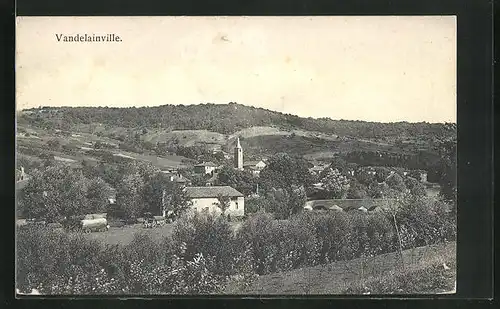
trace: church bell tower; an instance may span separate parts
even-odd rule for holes
[[[243,150],[240,143],[239,137],[238,137],[236,146],[234,149],[234,166],[236,169],[243,170]]]

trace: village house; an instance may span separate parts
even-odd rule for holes
[[[178,172],[178,168],[174,167],[166,167],[162,169],[162,172],[165,173],[176,173]]]
[[[309,172],[313,175],[319,175],[323,170],[329,166],[329,164],[315,164],[313,167],[309,168]]]
[[[175,173],[164,171],[161,172],[169,179],[169,181],[178,183],[179,184],[185,186],[187,186],[191,184],[191,180],[185,177],[181,174],[178,172],[173,172]]]
[[[198,174],[210,174],[214,171],[215,171],[218,166],[215,163],[211,162],[204,162],[194,166],[194,172]]]
[[[263,160],[256,160],[254,161],[250,161],[244,162],[243,166],[244,170],[246,170],[250,171],[253,175],[258,176],[263,169],[265,168],[266,164]]]
[[[262,160],[257,160],[253,161],[248,161],[243,164],[244,168],[254,168],[260,170],[264,169],[266,167],[266,163]]]
[[[218,208],[219,202],[218,196],[224,196],[230,199],[229,207],[226,209],[225,214],[236,217],[244,216],[244,195],[235,189],[229,186],[208,186],[206,187],[186,187],[185,190],[186,196],[192,201],[192,209],[200,212],[204,211],[220,213],[222,209]]]

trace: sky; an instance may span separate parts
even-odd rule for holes
[[[18,17],[16,31],[16,110],[41,106],[97,106],[120,107],[210,103],[223,104],[233,102],[307,117],[391,122],[398,121],[456,122],[456,18],[452,16],[417,16],[307,17]],[[94,34],[103,35],[109,34],[119,35],[121,42],[58,42],[56,35]]]

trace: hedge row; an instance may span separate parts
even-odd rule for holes
[[[394,223],[395,218],[401,235],[403,249],[455,239],[454,219],[447,213],[445,204],[426,200],[415,200],[403,203],[395,215],[386,213],[330,212],[303,212],[287,220],[275,220],[271,214],[259,212],[250,217],[236,230],[221,216],[200,213],[188,214],[176,221],[172,235],[157,243],[145,234],[136,234],[132,242],[124,246],[112,246],[89,240],[80,235],[72,235],[43,228],[25,228],[19,230],[17,244],[17,286],[25,292],[35,288],[48,294],[123,293],[145,294],[208,293],[221,292],[230,279],[244,285],[249,283],[255,276],[321,264],[396,251],[399,244]]]

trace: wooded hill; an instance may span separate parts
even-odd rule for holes
[[[91,107],[72,107],[50,108],[46,107],[24,110],[18,117],[18,123],[32,125],[36,127],[66,130],[73,130],[77,125],[97,123],[110,127],[139,128],[153,128],[167,130],[206,130],[226,134],[231,134],[243,129],[258,126],[278,127],[282,129],[314,131],[350,137],[374,139],[375,138],[402,138],[422,136],[441,138],[451,137],[457,134],[455,124],[429,123],[424,122],[418,123],[399,122],[395,123],[382,123],[359,121],[305,118],[294,115],[282,113],[261,108],[257,108],[234,103],[224,104],[168,105],[155,107],[127,108]]]

